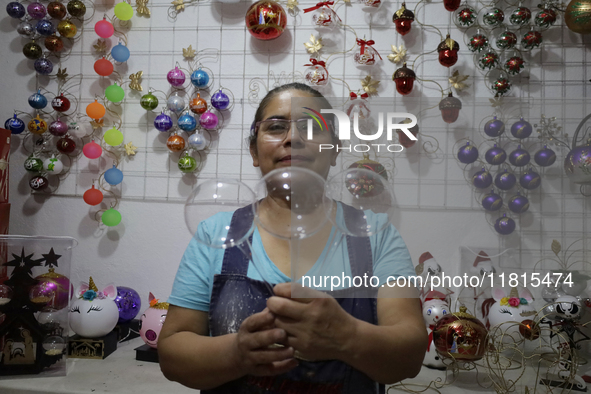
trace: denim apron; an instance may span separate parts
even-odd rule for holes
[[[247,376],[201,393],[208,394],[318,394],[383,394],[385,390],[384,385],[380,385],[361,372],[340,361],[327,361],[311,362],[299,360],[299,366],[286,373],[278,376],[264,377]],[[247,278],[248,260],[237,246],[225,250],[221,274],[215,274],[209,312],[209,327],[211,336],[218,336],[237,332],[242,322],[249,316],[265,310],[267,299],[273,295],[265,282]],[[369,238],[351,237],[347,236],[347,245],[352,275],[356,276],[373,275],[372,253]],[[377,325],[377,302],[374,291],[371,298],[339,298],[344,290],[327,292],[334,297],[343,309],[356,318]],[[252,224],[253,218],[251,206],[238,209],[233,215],[228,235],[229,240],[235,234],[243,234]],[[363,212],[343,204],[345,224]],[[250,239],[252,246],[252,235]]]

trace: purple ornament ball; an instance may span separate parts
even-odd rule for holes
[[[566,173],[570,180],[577,184],[587,184],[591,183],[591,174],[588,169],[591,162],[591,146],[587,145],[579,146],[572,149],[565,158],[564,167]]]
[[[539,174],[534,171],[530,169],[525,173],[521,176],[519,181],[521,186],[525,189],[529,190],[533,190],[540,186],[541,182],[541,178]]]
[[[31,301],[44,305],[42,310],[47,312],[60,310],[68,306],[70,291],[73,295],[73,286],[66,276],[56,273],[52,267],[47,273],[40,275],[35,278],[39,281],[30,291],[30,297]]]
[[[230,100],[228,96],[220,89],[217,93],[215,93],[211,99],[212,106],[217,109],[220,110],[224,110],[228,108],[230,104]]]
[[[470,142],[467,142],[466,145],[462,146],[459,150],[457,156],[459,161],[464,164],[470,164],[474,162],[478,159],[478,153],[479,155],[477,148],[473,145],[470,144]]]
[[[162,113],[156,117],[154,121],[154,124],[155,128],[162,132],[166,132],[172,128],[173,124],[172,120],[169,116],[164,113]]]
[[[475,187],[483,189],[483,188],[487,188],[491,186],[493,181],[492,176],[485,168],[481,168],[483,169],[479,171],[474,174],[472,178],[472,182]]]
[[[535,153],[534,157],[534,161],[540,166],[543,167],[551,166],[556,160],[556,153],[551,149],[546,146],[544,146],[544,148]]]
[[[511,134],[516,138],[522,139],[526,138],[530,136],[533,130],[532,125],[528,122],[521,118],[520,121],[514,123],[511,128]]]
[[[512,233],[515,229],[516,227],[515,221],[509,217],[507,217],[504,213],[504,215],[496,220],[494,227],[497,232],[502,235],[508,235]]]
[[[43,58],[42,58],[35,60],[34,67],[37,72],[38,73],[42,75],[46,75],[50,74],[53,70],[53,64],[49,59]]]
[[[19,19],[25,16],[26,12],[24,6],[18,2],[11,2],[6,5],[6,10],[9,16],[13,18]]]
[[[505,151],[501,148],[496,145],[498,144],[494,144],[494,146],[488,150],[485,154],[485,159],[489,164],[494,165],[499,165],[505,162],[507,155]]]
[[[45,17],[46,13],[46,9],[44,5],[38,2],[34,2],[34,3],[29,4],[27,8],[27,11],[30,17],[34,19],[42,19]]]
[[[215,129],[218,124],[218,117],[213,113],[209,111],[207,111],[202,114],[199,120],[202,127],[209,130]]]
[[[521,149],[521,145],[518,145],[518,148],[511,152],[509,156],[509,162],[513,165],[517,167],[522,167],[528,164],[529,164],[531,158],[529,152],[522,148]]]
[[[485,124],[484,129],[485,134],[493,138],[498,137],[504,133],[505,129],[505,124],[495,116],[492,120],[490,120]]]
[[[169,71],[167,75],[167,79],[170,84],[175,87],[178,87],[183,85],[186,79],[186,77],[183,71],[177,67],[176,66],[173,70]]]
[[[494,193],[494,190],[491,190],[491,192],[485,195],[482,200],[482,205],[486,210],[491,211],[495,211],[499,210],[502,206],[503,205],[503,201],[500,195]]]
[[[496,186],[500,189],[505,191],[510,189],[514,187],[517,181],[516,176],[512,173],[511,173],[506,170],[504,170],[504,171],[497,174],[494,181],[495,185]]]
[[[526,212],[529,208],[529,200],[525,197],[520,194],[519,194],[512,196],[508,203],[508,206],[511,211],[515,213],[520,214]]]
[[[67,124],[59,119],[58,119],[50,124],[48,129],[49,133],[55,136],[59,137],[63,136],[67,133],[69,128]]]
[[[138,293],[134,289],[127,287],[117,286],[117,295],[115,299],[119,312],[119,317],[118,324],[129,322],[137,316],[141,310],[141,299]]]

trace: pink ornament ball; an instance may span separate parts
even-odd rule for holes
[[[87,158],[91,159],[95,159],[101,156],[102,154],[102,150],[101,146],[93,141],[90,142],[83,146],[83,153]]]
[[[112,24],[108,21],[104,19],[95,24],[95,31],[97,35],[103,38],[107,38],[111,37],[114,33],[114,28]]]
[[[203,113],[200,118],[200,125],[204,128],[210,130],[215,129],[218,124],[219,121],[217,116],[213,113],[209,111]]]
[[[183,71],[177,67],[175,67],[175,68],[169,71],[167,75],[167,79],[170,84],[175,87],[178,87],[183,85],[186,79],[186,77]]]

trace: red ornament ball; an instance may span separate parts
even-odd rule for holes
[[[461,0],[444,0],[444,2],[443,3],[446,10],[452,12],[456,11],[459,7],[461,3]]]
[[[56,146],[57,150],[61,153],[66,155],[69,154],[73,153],[76,148],[76,144],[74,140],[68,136],[64,136],[57,141]]]
[[[274,1],[268,0],[262,0],[250,6],[246,13],[245,19],[247,29],[252,36],[261,40],[272,40],[277,38],[284,32],[287,22],[286,12],[280,4]]]
[[[103,57],[103,58],[97,60],[94,65],[94,69],[97,74],[101,76],[108,76],[112,74],[114,69],[114,67],[112,63],[108,60]]]
[[[30,188],[35,191],[40,191],[46,189],[48,186],[48,179],[40,175],[37,175],[30,180],[29,183]]]
[[[358,198],[373,197],[378,195],[384,191],[383,183],[377,182],[370,176],[362,171],[355,171],[350,173],[351,176],[348,176],[346,182],[346,187],[349,192]],[[380,163],[369,159],[369,158],[366,154],[363,159],[352,164],[349,168],[363,169],[371,171],[381,176],[387,181],[387,173],[384,166]]]
[[[466,306],[461,306],[459,312],[446,315],[438,320],[433,331],[433,342],[438,353],[445,358],[452,358],[459,361],[475,361],[479,360],[483,357],[487,347],[487,331],[484,325],[476,318],[466,312]]]
[[[102,192],[96,189],[94,185],[92,185],[91,189],[89,189],[84,193],[83,198],[84,200],[88,205],[95,206],[99,204],[103,201],[103,196]]]
[[[65,112],[69,110],[71,106],[70,100],[62,94],[58,96],[54,97],[54,98],[51,103],[52,106],[55,111],[60,112]]]
[[[63,50],[64,46],[63,42],[61,38],[55,35],[51,35],[53,36],[46,37],[44,41],[44,46],[45,44],[46,49],[52,52],[59,52]]]
[[[441,65],[448,68],[456,64],[458,57],[459,44],[455,40],[451,39],[449,33],[445,40],[438,45],[437,49],[439,56],[439,61]]]
[[[396,27],[396,31],[403,36],[410,32],[412,23],[415,19],[414,13],[406,8],[406,4],[403,2],[401,8],[395,12],[392,19]]]
[[[532,319],[527,319],[520,322],[519,331],[522,336],[527,340],[535,340],[539,338],[540,334],[540,328]]]

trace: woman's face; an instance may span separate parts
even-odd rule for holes
[[[320,153],[320,143],[329,144],[334,144],[330,132],[321,138],[314,137],[314,141],[307,141],[301,137],[294,124],[290,132],[286,133],[285,138],[266,138],[259,127],[255,150],[252,146],[250,150],[253,158],[253,165],[260,168],[263,175],[275,169],[293,166],[303,167],[312,170],[325,179],[327,178],[330,167],[336,165],[336,160],[338,153],[335,148],[331,149],[324,149]],[[298,119],[306,116],[302,113],[292,114],[292,98],[312,98],[301,107],[308,107],[320,112],[319,100],[307,93],[296,89],[279,92],[269,103],[264,111],[262,120],[271,119]]]

